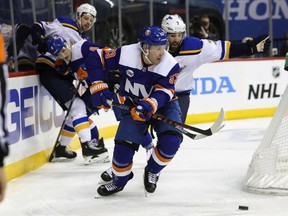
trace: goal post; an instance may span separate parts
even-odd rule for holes
[[[267,194],[284,195],[288,195],[288,84],[280,101],[276,111],[263,137],[259,146],[254,153],[251,161],[249,165],[246,177],[244,181],[244,190],[249,192]]]

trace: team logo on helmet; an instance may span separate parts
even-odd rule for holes
[[[148,28],[145,32],[146,37],[147,36],[151,35],[151,30],[149,29]]]

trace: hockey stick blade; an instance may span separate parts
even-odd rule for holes
[[[224,110],[222,107],[219,113],[218,117],[212,126],[208,129],[211,133],[211,135],[212,135],[222,129],[225,125],[225,124],[222,125],[224,118]],[[201,139],[207,137],[207,136],[203,134],[199,134],[194,137],[195,140]]]

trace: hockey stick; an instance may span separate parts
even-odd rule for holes
[[[49,158],[49,162],[51,162],[53,158],[53,155],[56,149],[59,145],[60,143],[58,142],[61,134],[61,132],[63,129],[65,125],[67,119],[70,113],[71,109],[71,108],[76,97],[80,88],[81,84],[81,80],[80,79],[78,85],[77,83],[76,91],[72,98],[68,108],[66,112],[66,114],[63,121],[58,134],[56,140]]]
[[[181,123],[174,121],[156,113],[151,115],[151,118],[154,119],[164,122],[174,127],[180,131],[182,133],[195,140],[201,139],[210,136],[218,131],[224,127],[222,124],[224,117],[224,111],[222,107],[221,109],[217,119],[214,123],[210,128],[205,130],[195,127]],[[113,101],[109,101],[109,103],[113,106],[121,108],[127,110],[129,110],[134,107],[118,103]],[[200,134],[193,134],[186,130],[190,130],[198,133]]]

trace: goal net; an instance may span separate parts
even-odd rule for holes
[[[267,194],[284,195],[288,195],[288,84],[284,93],[276,111],[271,121],[267,130],[266,130],[260,145],[256,150],[249,165],[246,177],[244,183],[244,190],[250,192]]]

